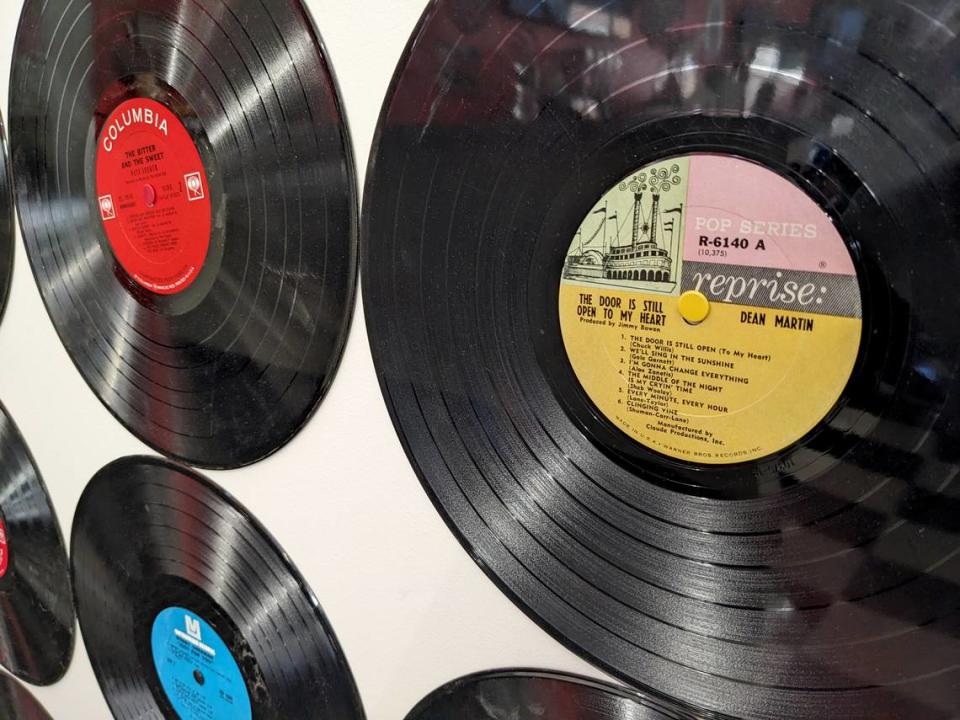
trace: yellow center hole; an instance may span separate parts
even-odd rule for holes
[[[681,296],[679,300],[679,310],[681,315],[687,323],[694,325],[698,325],[705,321],[710,314],[711,306],[710,302],[706,296],[702,293],[697,291],[688,291]]]

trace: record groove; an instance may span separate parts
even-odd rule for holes
[[[351,318],[356,280],[357,204],[352,150],[333,74],[312,19],[300,1],[212,0],[158,4],[140,0],[82,3],[28,1],[22,12],[11,81],[11,128],[18,202],[29,259],[50,317],[79,371],[111,412],[139,438],[166,454],[203,467],[231,468],[256,462],[281,447],[304,425],[329,387],[341,358]]]
[[[958,539],[958,333],[950,278],[960,267],[958,189],[960,97],[950,59],[959,53],[957,3],[869,3],[841,0],[773,4],[750,0],[726,6],[693,2],[463,3],[432,2],[397,71],[379,126],[365,196],[362,258],[366,315],[381,386],[402,442],[439,511],[473,557],[521,608],[567,646],[629,683],[710,713],[749,718],[954,718],[960,711],[960,548]],[[737,170],[712,188],[736,187],[745,164],[768,173],[756,192],[782,192],[817,209],[824,248],[833,232],[844,269],[831,269],[852,309],[816,315],[817,327],[857,327],[845,355],[819,356],[797,369],[814,376],[850,362],[812,430],[797,420],[794,437],[746,462],[705,464],[651,449],[600,409],[598,392],[578,371],[558,306],[577,231],[618,187],[651,171],[688,162]],[[793,406],[784,403],[757,431],[792,422]],[[797,404],[821,392],[814,383],[796,388]],[[688,201],[705,186],[690,169]],[[612,245],[603,245],[603,269],[614,271]],[[612,279],[598,274],[590,282],[603,289]]]

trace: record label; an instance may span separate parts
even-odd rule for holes
[[[250,720],[252,716],[251,702],[238,664],[221,638],[206,621],[183,608],[171,607],[159,613],[154,622],[151,635],[152,654],[159,679],[171,705],[181,720]]]
[[[0,516],[0,579],[6,576],[9,566],[9,546],[7,536],[7,530],[5,520]]]
[[[578,230],[565,260],[559,300],[560,323],[565,347],[576,376],[595,405],[616,426],[634,440],[673,459],[709,464],[728,464],[756,460],[778,452],[802,439],[833,410],[848,383],[858,357],[862,334],[862,308],[859,285],[852,257],[830,217],[800,188],[761,165],[731,156],[699,154],[674,158],[646,166],[617,184],[592,208]]]
[[[147,98],[135,98],[122,103],[111,113],[103,127],[97,146],[96,185],[98,208],[106,237],[120,265],[143,288],[162,295],[172,295],[186,290],[199,276],[209,248],[211,231],[211,205],[206,173],[196,145],[182,122],[163,104]]]

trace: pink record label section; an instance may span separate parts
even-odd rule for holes
[[[684,252],[685,261],[763,268],[772,268],[853,276],[855,272],[853,260],[829,216],[804,192],[787,180],[759,165],[739,158],[708,155],[691,156]]]
[[[0,578],[5,577],[9,568],[9,548],[7,534],[7,529],[4,520],[0,518]]]

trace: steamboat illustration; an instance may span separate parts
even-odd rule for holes
[[[565,280],[582,281],[635,289],[640,287],[661,292],[673,292],[681,271],[676,260],[679,254],[679,239],[682,228],[683,204],[666,210],[662,210],[662,198],[682,184],[679,165],[671,167],[653,168],[623,183],[605,198],[603,206],[593,211],[580,228],[565,263],[563,276]],[[629,222],[631,227],[629,244],[622,243],[622,232]],[[629,201],[617,203],[614,196],[618,191],[622,195],[629,194]],[[590,227],[596,220],[595,216],[602,216],[594,229]],[[620,210],[611,210],[611,205],[620,205]],[[624,206],[630,208],[622,219]]]

